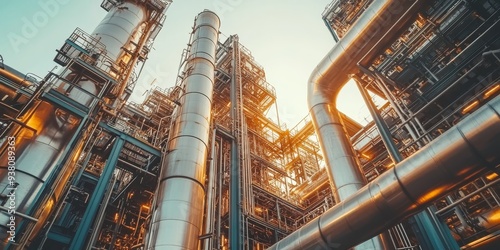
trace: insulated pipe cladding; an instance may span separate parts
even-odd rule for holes
[[[360,59],[371,51],[376,49],[378,41],[383,38],[388,39],[390,35],[394,36],[398,32],[393,32],[386,36],[386,32],[397,30],[406,24],[419,9],[423,1],[374,0],[363,13],[344,37],[336,44],[315,69],[310,77],[308,87],[308,101],[312,120],[320,142],[321,148],[327,164],[327,171],[336,201],[343,201],[366,184],[366,180],[360,169],[359,162],[355,154],[336,106],[336,97],[341,89],[349,79],[347,75],[357,70],[356,64]],[[356,249],[382,249],[384,244],[380,238],[375,238],[368,242],[364,243]]]
[[[341,202],[300,229],[269,248],[269,250],[316,249],[347,249],[391,227],[407,217],[420,211],[445,194],[477,177],[500,164],[500,155],[498,151],[500,147],[500,96],[498,96],[416,153],[398,164],[392,169],[384,173],[352,196]]]
[[[181,98],[176,118],[171,132],[171,138],[168,144],[168,150],[162,166],[163,169],[157,196],[157,205],[149,232],[150,236],[147,249],[198,249],[199,236],[202,232],[202,227],[205,193],[205,167],[207,158],[212,99],[214,79],[215,58],[220,22],[219,17],[213,12],[206,10],[198,15],[196,19],[192,44],[185,69],[188,75],[183,82],[184,93]]]
[[[106,46],[106,55],[112,60],[118,64],[121,62],[119,60],[127,53],[125,49],[132,51],[134,44],[137,44],[144,28],[143,26],[147,18],[145,7],[140,5],[125,1],[117,6],[113,7],[99,24],[93,32],[92,35],[94,37]]]
[[[13,140],[8,143],[13,147],[4,151],[3,155],[0,156],[0,189],[3,195],[14,197],[12,201],[5,202],[1,205],[9,211],[13,211],[17,214],[27,214],[38,196],[46,180],[48,179],[67,146],[69,139],[73,136],[80,121],[79,119],[45,102],[41,102],[36,108],[36,111],[26,124],[36,130],[34,131],[24,127],[21,131],[10,138]],[[11,220],[13,214],[0,213],[0,225],[7,225]],[[12,233],[8,233],[2,228],[0,235],[1,239],[0,248],[5,249],[3,245],[9,241],[4,241],[12,235]],[[22,216],[14,216],[15,219],[14,224],[19,225]],[[53,201],[45,205],[48,209],[52,209]],[[10,166],[16,166],[12,170]],[[10,161],[10,159],[15,159],[15,161]]]
[[[319,138],[322,150],[328,166],[327,170],[337,202],[344,200],[359,189],[365,184],[365,179],[359,169],[359,164],[349,139],[346,134],[342,119],[336,107],[336,97],[341,89],[349,79],[348,74],[357,70],[356,63],[373,48],[385,33],[389,31],[391,26],[395,28],[403,26],[418,9],[418,1],[375,0],[365,11],[351,29],[333,48],[314,70],[309,79],[308,88],[308,102],[313,123]]]
[[[336,108],[336,98],[340,90],[348,80],[348,75],[356,72],[358,61],[362,64],[369,60],[380,47],[398,36],[398,31],[412,21],[426,0],[414,1],[374,0],[344,37],[337,43],[311,74],[308,87],[308,99],[311,115],[328,168],[328,173],[336,199],[341,202],[327,212],[268,249],[346,249],[372,237],[400,221],[404,218],[425,208],[430,202],[467,179],[473,178],[482,170],[486,161],[495,167],[500,157],[495,156],[499,143],[498,98],[482,111],[468,119],[414,156],[399,164],[397,168],[381,176],[374,182],[364,187],[364,179],[359,168],[359,164],[345,131],[341,118]],[[370,247],[368,243],[360,247]]]

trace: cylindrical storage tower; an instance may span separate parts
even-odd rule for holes
[[[43,187],[51,175],[59,175],[65,171],[54,172],[63,157],[64,152],[70,152],[69,143],[75,135],[81,119],[45,101],[41,101],[38,105],[32,107],[31,115],[24,120],[27,126],[22,128],[12,137],[12,143],[15,147],[15,183],[8,176],[13,174],[8,170],[9,154],[6,150],[0,157],[0,190],[3,190],[3,195],[15,195],[15,212],[21,214],[30,213],[36,200],[43,188],[54,188],[49,186]],[[143,26],[147,18],[145,7],[128,2],[124,2],[112,8],[96,29],[93,34],[106,48],[107,56],[111,58],[112,63],[125,67],[134,67],[129,63],[130,55],[131,46],[136,46],[138,39],[144,33]],[[91,96],[79,89],[73,88],[68,94],[69,98],[78,103],[86,106],[91,103]],[[98,93],[95,84],[89,80],[80,80],[77,84],[84,90],[93,94]],[[0,245],[2,249],[4,243],[8,243],[9,232],[3,227],[0,231],[0,237],[3,241]],[[43,209],[48,210],[52,209],[60,194],[55,193],[51,196],[51,200]],[[0,224],[5,225],[11,221],[10,215],[0,212]],[[3,210],[11,210],[8,202],[3,205]],[[73,72],[68,69],[61,77],[65,77]],[[21,216],[16,216],[16,225],[20,224]],[[43,223],[46,218],[39,218],[39,223]],[[126,83],[128,79],[121,79]]]
[[[0,190],[2,190],[2,195],[8,196],[13,202],[5,202],[2,206],[9,211],[14,212],[9,214],[0,213],[0,225],[15,224],[14,230],[1,230],[0,233],[2,240],[8,239],[19,228],[19,224],[22,217],[15,214],[27,214],[31,208],[46,181],[52,173],[67,147],[78,126],[80,119],[45,102],[41,102],[36,108],[35,113],[26,124],[37,131],[24,128],[15,136],[8,137],[10,146],[0,157]],[[52,208],[50,204],[46,204],[47,207]],[[4,241],[1,243],[8,243],[8,241]]]
[[[141,24],[143,24],[147,17],[146,12],[143,6],[137,5],[129,2],[125,2],[111,9],[105,17],[99,24],[93,32],[92,35],[106,46],[107,56],[115,62],[118,62],[118,60],[123,53],[123,48],[131,49],[132,44],[129,42],[137,43],[142,32],[141,28]]]
[[[98,25],[92,34],[95,39],[105,46],[106,52],[106,58],[96,61],[96,67],[105,69],[109,67],[108,74],[112,77],[120,80],[118,84],[122,86],[127,84],[128,80],[125,72],[133,68],[135,63],[132,59],[132,53],[137,50],[140,45],[140,40],[146,29],[146,25],[148,17],[146,7],[129,2],[124,2],[113,7]],[[92,96],[79,89],[75,88],[68,93],[69,97],[84,105],[90,105],[93,99]],[[78,82],[79,87],[92,94],[97,95],[98,90],[93,82],[83,80]],[[76,74],[73,72],[66,72],[67,75]]]
[[[172,129],[167,153],[162,165],[163,169],[157,196],[157,205],[150,232],[150,239],[147,249],[198,249],[199,241],[198,237],[202,232],[202,227],[205,193],[205,178],[208,143],[211,114],[211,105],[214,80],[215,58],[220,22],[219,18],[215,13],[205,10],[198,15],[196,19],[192,45],[185,69],[188,73],[183,82],[184,93],[181,98],[176,120]]]

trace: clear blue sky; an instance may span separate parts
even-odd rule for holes
[[[165,88],[174,85],[181,53],[187,44],[195,16],[204,9],[215,11],[221,18],[221,40],[232,34],[238,34],[242,44],[250,50],[258,63],[264,67],[268,82],[275,86],[278,98],[279,115],[282,122],[285,121],[290,129],[307,114],[306,87],[309,74],[335,43],[321,18],[321,13],[332,0],[316,0],[310,1],[284,0],[175,0],[167,11],[167,18],[163,28],[155,41],[154,49],[150,54],[132,97],[134,101],[140,102],[145,91],[152,87],[151,83],[156,78],[153,85]],[[24,73],[34,73],[42,77],[56,65],[53,60],[56,51],[77,26],[90,34],[107,12],[100,7],[101,0],[19,0],[17,1],[3,1],[0,10],[0,19],[2,24],[0,28],[0,53],[6,63]],[[362,106],[356,89],[351,86],[342,93],[339,100],[339,108],[360,122],[368,115]]]

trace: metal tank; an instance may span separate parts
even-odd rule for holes
[[[364,12],[350,30],[333,48],[314,70],[309,79],[308,90],[308,102],[311,116],[328,167],[327,171],[336,201],[343,201],[367,183],[360,169],[360,165],[348,138],[339,112],[336,107],[336,98],[341,89],[349,79],[347,75],[357,69],[356,63],[375,46],[377,41],[389,30],[404,26],[419,7],[422,1],[399,1],[375,0]],[[375,238],[372,242],[366,242],[366,245],[358,246],[358,249],[380,249],[384,247],[380,239]]]
[[[213,12],[206,10],[199,14],[196,18],[192,43],[185,68],[187,74],[183,81],[183,90],[175,121],[172,128],[167,152],[162,165],[163,170],[156,199],[157,205],[150,228],[147,249],[198,249],[199,240],[198,238],[203,231],[202,226],[205,195],[206,162],[207,158],[209,133],[211,117],[211,108],[214,80],[215,58],[220,22],[219,17]]]
[[[115,62],[120,62],[120,60],[126,63],[126,50],[131,50],[138,43],[139,39],[142,34],[147,15],[145,7],[132,2],[125,2],[111,9],[104,18],[98,25],[92,33],[94,37],[106,46],[106,54]]]
[[[12,185],[8,178],[8,172],[4,168],[0,173],[0,190],[4,190],[4,195],[11,187],[15,186],[16,204],[16,213],[21,214],[30,213],[33,204],[40,194],[41,190],[45,188],[45,183],[50,176],[60,174],[53,171],[61,164],[63,159],[70,150],[72,138],[78,133],[77,129],[81,122],[80,118],[45,101],[39,101],[24,117],[24,121],[28,127],[19,129],[10,135],[15,136],[16,154],[16,183]],[[129,2],[125,2],[113,7],[92,34],[105,46],[108,57],[113,64],[122,65],[123,68],[133,67],[129,54],[125,49],[130,48],[138,42],[138,36],[142,35],[143,25],[146,20],[146,9],[137,4]],[[93,98],[87,92],[96,95],[97,91],[96,84],[88,79],[74,83],[82,89],[74,88],[67,93],[68,97],[76,103],[86,106],[90,105]],[[54,204],[59,198],[60,194],[53,193],[50,202],[44,208],[43,216],[47,215],[52,208],[50,204]],[[9,155],[5,152],[0,158],[0,166],[7,166]],[[9,216],[2,213],[0,217],[0,224],[5,225],[9,220]],[[2,240],[10,236],[3,229],[0,233]],[[63,77],[68,76],[73,73],[68,69],[62,72]],[[65,181],[61,180],[54,185],[63,185]],[[56,84],[54,88],[61,88],[61,84]],[[4,209],[8,209],[7,204],[3,205]],[[46,218],[40,218],[41,222]],[[22,217],[17,215],[18,220]],[[125,80],[122,84],[127,84]]]

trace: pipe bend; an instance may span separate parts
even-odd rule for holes
[[[373,57],[381,46],[385,45],[387,41],[391,40],[400,33],[401,28],[408,24],[412,19],[411,17],[417,14],[422,5],[428,1],[424,0],[414,1],[416,0],[374,0],[342,39],[334,45],[334,46],[320,62],[313,71],[310,76],[308,82],[308,104],[310,109],[317,105],[322,103],[335,105],[335,101],[338,94],[349,79],[348,75],[356,72],[358,68],[356,64],[366,62]]]

